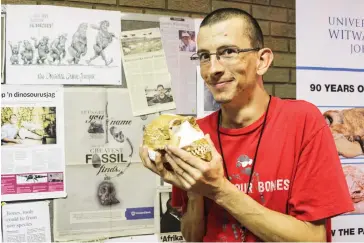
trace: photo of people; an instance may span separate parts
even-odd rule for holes
[[[49,173],[48,176],[48,182],[63,182],[63,173]]]
[[[143,32],[137,33],[127,34],[124,32],[121,37],[122,51],[123,49],[124,56],[139,54],[153,52],[160,51],[163,49],[161,37],[155,35],[152,31],[148,33],[141,33]]]
[[[2,107],[1,112],[1,145],[30,145],[53,144],[57,144],[56,127],[56,107]]]
[[[161,192],[160,195],[160,233],[180,232],[181,230],[180,226],[181,210],[172,207],[171,204],[171,192]]]
[[[195,35],[195,31],[191,31],[179,30],[179,38],[180,42],[179,47],[179,51],[188,52],[196,52],[196,44]]]
[[[355,210],[350,214],[364,214],[364,163],[360,163],[362,164],[347,164],[343,165],[343,169],[349,189],[350,194],[354,205]]]
[[[322,112],[329,126],[334,138],[337,149],[340,155],[346,158],[351,158],[360,156],[364,155],[364,108],[350,108],[340,109],[330,108],[322,111]]]
[[[204,84],[204,111],[206,112],[215,111],[219,109],[220,108],[220,104],[215,101],[217,100],[214,100],[213,96],[209,90],[205,83]]]
[[[158,85],[154,88],[150,89],[146,88],[145,91],[146,98],[147,100],[148,106],[153,106],[159,104],[163,104],[173,102],[173,98],[171,88],[163,84],[156,84]]]

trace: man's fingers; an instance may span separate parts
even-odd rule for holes
[[[190,176],[189,171],[186,170],[181,167],[177,164],[175,159],[174,159],[168,154],[165,155],[167,161],[168,161],[176,175],[177,175],[178,179],[182,178],[186,183],[190,184],[194,184],[195,182],[195,180]],[[191,166],[188,167],[192,168]]]
[[[139,151],[139,155],[141,159],[144,166],[149,169],[153,172],[159,175],[159,174],[155,165],[153,164],[149,158],[148,149],[144,147],[141,146]]]
[[[186,163],[190,165],[192,167],[196,169],[201,171],[205,171],[207,169],[206,164],[205,162],[198,158],[194,156],[188,152],[182,149],[176,147],[170,146],[168,146],[166,150],[169,155],[176,161],[177,157],[181,162],[177,164],[184,163]]]

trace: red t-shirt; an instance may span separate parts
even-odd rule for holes
[[[260,144],[251,184],[249,195],[258,202],[268,208],[285,214],[288,200],[288,214],[304,221],[311,221],[328,218],[354,210],[342,169],[339,157],[330,131],[320,111],[313,105],[307,102],[299,100],[283,100],[276,97],[272,97],[265,128]],[[249,162],[254,156],[265,114],[263,114],[260,119],[247,127],[236,129],[220,128],[220,136],[228,172],[232,183],[244,193],[246,192],[251,166]],[[206,234],[203,240],[210,242],[226,241],[228,242],[241,241],[240,234],[240,224],[221,207],[209,199],[205,199],[208,210]],[[209,134],[216,148],[220,152],[216,129],[217,125],[218,111],[197,121],[204,134]],[[172,205],[186,211],[188,197],[186,192],[173,186],[172,195]],[[247,232],[246,241],[262,241],[249,232]],[[331,223],[328,219],[327,228],[327,242],[331,241]]]

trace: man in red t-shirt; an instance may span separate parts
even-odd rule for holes
[[[149,160],[146,147],[140,150],[140,155],[145,166],[159,175],[166,181],[173,184],[172,203],[174,207],[181,207],[184,214],[181,221],[181,230],[186,241],[230,242],[253,241],[331,241],[331,227],[330,218],[354,210],[332,135],[320,111],[313,105],[304,101],[285,100],[269,96],[264,89],[262,77],[267,71],[273,60],[273,52],[268,48],[264,48],[262,32],[256,20],[244,11],[235,9],[218,9],[206,16],[201,25],[198,37],[198,52],[192,57],[200,61],[201,75],[216,101],[221,104],[221,110],[197,121],[212,146],[213,159],[208,163],[178,148],[168,147],[164,158],[158,155],[154,164]],[[168,171],[163,165],[163,161],[168,161],[174,171]]]

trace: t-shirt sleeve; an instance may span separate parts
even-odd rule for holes
[[[176,208],[180,208],[182,209],[182,213],[184,213],[187,211],[187,207],[188,201],[187,192],[177,187],[173,186],[172,185],[172,190],[171,203],[172,207]]]
[[[291,193],[289,201],[289,214],[303,221],[313,221],[336,216],[354,210],[353,205],[336,147],[329,126],[320,124],[321,127],[304,145],[298,160],[296,173],[292,184]]]

